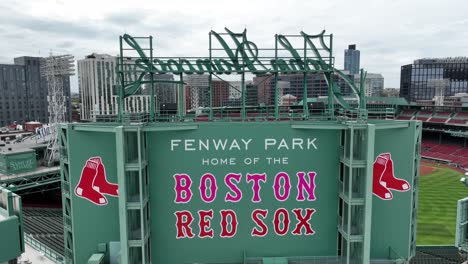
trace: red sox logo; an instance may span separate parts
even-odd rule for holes
[[[79,182],[75,189],[75,194],[79,197],[86,199],[95,204],[102,206],[108,204],[107,198],[103,195],[108,195],[116,197],[118,196],[118,185],[116,184],[109,183],[106,178],[106,174],[105,167],[102,161],[101,157],[93,157],[88,159],[82,170],[81,177]]]
[[[378,155],[373,165],[373,194],[383,200],[391,200],[393,197],[391,190],[402,192],[409,191],[411,187],[409,183],[405,180],[401,179],[395,177],[394,172],[394,164],[390,153],[382,153]]]

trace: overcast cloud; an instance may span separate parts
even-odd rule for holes
[[[384,74],[386,87],[399,87],[400,67],[422,57],[468,56],[468,0],[448,0],[442,1],[424,0],[357,0],[351,1],[331,0],[289,0],[278,1],[274,0],[198,1],[123,1],[83,0],[77,1],[53,0],[1,0],[0,8],[0,63],[12,63],[15,56],[45,56],[52,52],[56,54],[69,53],[80,59],[91,52],[118,54],[118,36],[127,33],[134,35],[155,37],[156,54],[163,56],[208,56],[208,32],[212,29],[219,32],[227,27],[234,31],[241,31],[247,27],[249,39],[261,47],[271,47],[275,33],[296,34],[302,30],[314,35],[324,29],[334,34],[334,48],[337,69],[343,67],[344,50],[348,44],[356,44],[361,53],[361,67],[370,72]],[[72,80],[72,90],[77,92],[77,82],[75,76]]]

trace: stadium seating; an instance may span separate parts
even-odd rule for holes
[[[445,161],[450,163],[454,163],[459,165],[465,168],[468,168],[468,149],[457,145],[444,144],[440,144],[429,142],[422,142],[421,147],[421,155],[427,158]]]
[[[458,248],[451,246],[416,246],[416,255],[410,262],[410,264],[455,264],[462,263],[463,259],[460,255]]]
[[[401,115],[407,115],[412,116],[418,111],[414,110],[403,110],[401,113]]]
[[[468,148],[463,148],[454,153],[454,155],[468,157]]]
[[[424,122],[428,120],[428,117],[418,117],[418,116],[413,119],[415,120],[419,120]]]
[[[452,113],[450,112],[436,112],[435,111],[434,116],[443,117],[450,117]]]
[[[447,118],[441,118],[434,117],[430,118],[429,120],[427,120],[428,122],[439,123],[445,123],[447,120]]]
[[[468,119],[468,112],[459,112],[454,116],[458,117]]]
[[[455,125],[468,125],[468,112],[446,112],[448,111],[435,112],[424,110],[420,111],[414,110],[402,110],[396,118],[398,120],[419,120],[425,122],[442,124]]]
[[[430,111],[420,111],[416,114],[419,116],[429,116],[427,117],[432,116],[432,112]]]
[[[433,147],[433,146],[437,145],[436,143],[428,142],[422,142],[421,145],[422,149],[429,148]]]
[[[64,239],[63,234],[64,232],[62,210],[58,209],[42,208],[23,208],[24,220],[24,228],[25,232],[55,251],[60,254],[64,254]]]
[[[446,123],[451,124],[466,124],[467,120],[457,119],[451,118],[453,119],[451,119]]]
[[[398,116],[397,119],[400,120],[411,120],[412,118],[412,116]]]

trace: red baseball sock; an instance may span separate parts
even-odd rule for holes
[[[94,161],[88,160],[84,167],[82,171],[80,180],[78,184],[75,189],[75,194],[80,197],[87,199],[92,202],[98,205],[103,205],[107,204],[107,199],[101,194],[95,191],[92,187],[96,177],[97,173],[98,164]]]
[[[93,189],[100,193],[109,195],[114,196],[118,196],[118,185],[116,184],[109,183],[106,178],[106,174],[104,164],[100,163],[97,168],[97,174],[95,180],[93,184]]]
[[[410,184],[405,180],[397,178],[394,175],[394,170],[393,161],[390,157],[390,154],[385,154],[389,156],[387,160],[385,171],[383,172],[381,181],[383,186],[387,187],[386,188],[404,192],[410,190]]]
[[[382,186],[381,181],[380,183],[382,175],[385,170],[386,166],[385,166],[387,161],[386,159],[380,156],[378,156],[375,161],[373,167],[373,194],[380,198],[384,200],[391,200],[393,196],[392,195],[392,194],[386,187]]]
[[[99,157],[92,157],[87,160],[90,160],[98,164],[98,165],[102,163],[102,159]]]

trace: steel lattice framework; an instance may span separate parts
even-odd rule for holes
[[[71,55],[61,55],[55,56],[51,55],[43,60],[41,64],[41,75],[45,77],[47,81],[48,93],[48,100],[49,122],[51,125],[52,131],[52,135],[49,142],[47,154],[45,161],[49,164],[54,163],[58,158],[57,125],[66,121],[65,118],[66,107],[65,103],[67,99],[64,92],[64,80],[74,74],[74,57]]]

